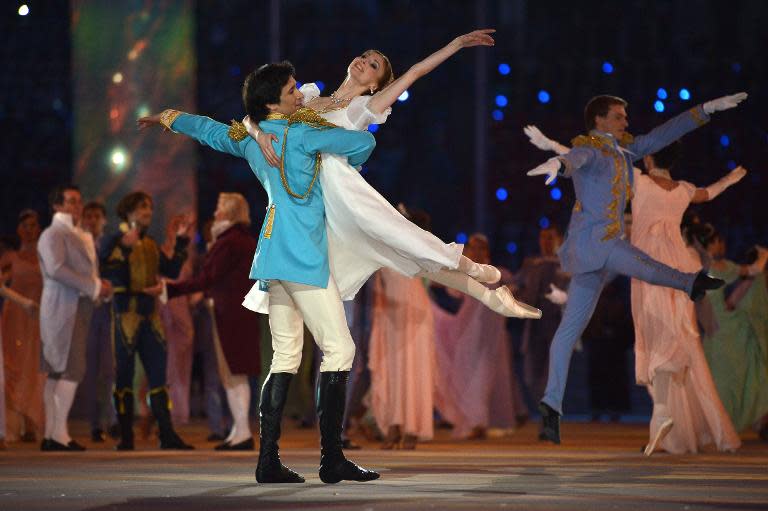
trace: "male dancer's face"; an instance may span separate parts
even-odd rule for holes
[[[78,225],[81,219],[83,207],[80,191],[69,189],[63,191],[63,197],[62,204],[57,204],[52,208],[57,212],[65,213],[71,215],[73,224]]]
[[[621,105],[611,105],[606,116],[597,115],[595,118],[595,125],[596,129],[602,132],[611,134],[617,139],[621,139],[623,136],[628,125],[627,115],[625,107]]]
[[[280,102],[277,104],[267,104],[267,106],[272,112],[279,113],[286,115],[290,115],[294,113],[303,106],[303,100],[304,96],[296,87],[296,80],[291,76],[281,90]]]

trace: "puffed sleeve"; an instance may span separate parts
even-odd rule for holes
[[[304,103],[305,105],[312,100],[320,96],[320,90],[315,83],[307,83],[300,86],[299,90],[304,96]]]
[[[360,130],[365,130],[371,124],[382,124],[386,121],[391,112],[391,108],[388,107],[384,112],[378,114],[371,111],[368,107],[368,105],[373,96],[360,96],[352,99],[346,110],[348,120],[355,129]]]

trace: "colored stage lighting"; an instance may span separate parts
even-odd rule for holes
[[[721,135],[720,140],[720,145],[724,147],[728,147],[730,144],[730,140],[728,136],[728,135],[723,134],[725,135]]]
[[[654,109],[658,112],[664,112],[665,108],[665,106],[663,102],[659,100],[656,100],[654,103]]]
[[[606,61],[602,63],[602,69],[603,73],[608,74],[612,74],[614,70],[614,66],[610,62]]]
[[[403,102],[407,101],[409,98],[409,94],[408,90],[406,90],[398,97],[398,101]]]
[[[503,120],[504,118],[504,112],[498,109],[496,109],[492,111],[492,116],[494,120],[499,121]]]
[[[548,92],[544,90],[540,90],[538,93],[537,97],[539,102],[543,104],[545,104],[549,102],[551,98],[549,93]]]
[[[560,200],[562,197],[562,191],[557,187],[555,187],[550,190],[550,195],[552,199],[556,200]]]
[[[550,224],[550,220],[545,216],[542,216],[539,220],[539,224],[540,228],[544,229],[548,228]]]
[[[508,197],[508,193],[506,189],[502,187],[499,187],[496,192],[496,196],[499,201],[505,201]]]
[[[690,99],[691,95],[688,89],[684,88],[680,89],[679,94],[680,99],[684,100],[686,101]]]
[[[25,16],[29,14],[30,10],[28,6],[26,4],[22,4],[19,8],[18,10],[18,14],[21,16]]]
[[[502,75],[506,75],[510,74],[511,70],[511,68],[508,64],[504,63],[500,63],[498,67],[498,72]]]
[[[668,94],[665,88],[659,88],[657,91],[657,95],[658,99],[663,100],[667,99],[668,98]]]
[[[508,100],[506,96],[500,94],[496,96],[495,101],[496,105],[499,107],[503,107],[507,106],[508,102]]]
[[[518,248],[517,244],[514,242],[510,242],[506,244],[506,249],[508,253],[513,254],[517,252]]]
[[[459,232],[456,236],[456,242],[459,243],[463,244],[467,242],[468,238],[467,234],[463,232]]]
[[[372,124],[368,126],[368,131],[372,133],[374,133],[378,131],[379,127],[379,125],[377,124]]]

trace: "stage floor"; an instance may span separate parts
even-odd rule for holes
[[[463,442],[451,440],[449,431],[438,429],[436,441],[419,445],[415,451],[382,451],[377,444],[364,444],[364,450],[346,452],[351,459],[382,472],[380,480],[368,483],[322,484],[317,476],[318,448],[316,431],[287,428],[281,448],[283,461],[308,479],[302,485],[258,485],[254,478],[256,452],[220,453],[212,450],[213,444],[205,441],[206,431],[201,422],[180,428],[184,437],[196,444],[196,451],[176,452],[153,450],[151,441],[139,441],[135,452],[119,453],[110,450],[114,442],[95,444],[81,441],[86,437],[86,424],[74,423],[75,436],[89,448],[85,453],[42,453],[31,444],[13,444],[0,455],[0,510],[142,510],[229,511],[251,509],[320,509],[366,510],[445,509],[455,510],[498,509],[542,510],[547,509],[768,509],[768,446],[752,434],[745,435],[743,448],[736,454],[710,453],[677,457],[662,453],[646,459],[639,451],[646,438],[646,427],[640,424],[564,423],[561,447],[537,442],[535,425],[530,423],[509,437]]]

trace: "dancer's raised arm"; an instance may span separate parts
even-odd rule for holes
[[[375,94],[368,105],[371,112],[380,113],[394,104],[403,92],[417,80],[431,71],[444,62],[452,55],[461,49],[473,46],[492,46],[496,43],[491,36],[497,30],[492,28],[486,28],[461,35],[423,60],[415,64],[399,78]]]
[[[382,113],[396,101],[401,94],[417,80],[430,72],[462,48],[477,46],[492,46],[496,43],[491,35],[496,29],[480,29],[457,37],[444,47],[412,66],[401,76],[373,96],[367,107],[372,113]]]
[[[713,199],[720,194],[727,188],[737,183],[747,174],[747,170],[740,165],[719,180],[705,188],[697,188],[691,200],[692,203],[699,203],[709,201]]]

